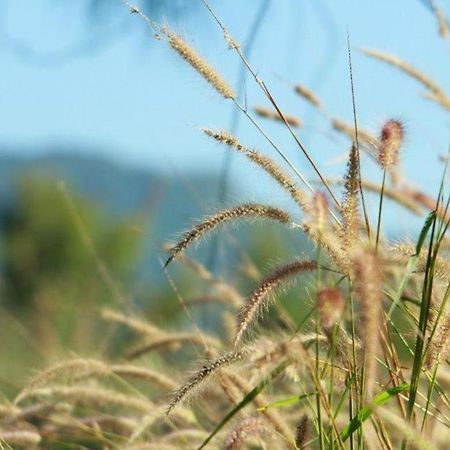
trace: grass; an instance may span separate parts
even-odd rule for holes
[[[127,449],[218,448],[285,449],[446,449],[450,440],[449,358],[450,334],[448,236],[450,198],[446,192],[446,169],[434,199],[397,180],[398,161],[405,134],[401,121],[387,120],[376,137],[358,127],[353,86],[354,125],[350,125],[327,114],[317,96],[306,87],[295,86],[294,91],[323,112],[333,127],[353,139],[341,195],[336,194],[336,184],[324,175],[295,130],[302,122],[283,113],[270,90],[247,60],[238,44],[205,0],[204,4],[223,32],[226,41],[267,98],[272,110],[257,108],[255,113],[263,120],[275,120],[291,136],[318,179],[318,188],[304,177],[266,131],[252,112],[241,104],[229,82],[176,33],[153,22],[136,7],[124,2],[219,94],[256,127],[275,152],[277,160],[245,145],[229,132],[204,129],[206,136],[249,159],[256,171],[264,171],[290,196],[301,220],[293,219],[291,213],[270,205],[247,203],[224,209],[199,221],[168,249],[165,272],[178,263],[207,283],[211,294],[198,303],[215,303],[221,326],[214,333],[200,329],[191,313],[192,307],[169,277],[176,295],[192,326],[188,332],[163,329],[127,311],[106,310],[101,313],[106,323],[123,326],[141,338],[138,346],[122,356],[126,361],[75,358],[57,364],[35,375],[13,398],[0,403],[0,438],[5,449],[17,447]],[[303,233],[316,249],[309,255],[281,263],[259,279],[254,291],[244,295],[235,286],[211,273],[208,268],[187,256],[188,249],[215,231],[227,236],[223,229],[229,222],[274,220],[288,233]],[[428,208],[429,213],[415,242],[395,246],[382,235],[382,212],[387,198],[396,203],[398,209],[420,214]],[[429,99],[450,112],[450,103],[444,90],[411,65],[385,53],[371,50],[365,53],[399,69],[422,84]],[[280,300],[283,289],[299,284],[305,287],[297,305],[302,315],[290,315]],[[360,160],[363,152],[379,163],[382,181],[380,187],[362,178]],[[364,188],[379,193],[377,219],[372,224],[366,209]],[[181,378],[183,356],[191,354],[200,361],[189,377]]]

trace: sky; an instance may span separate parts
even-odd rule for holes
[[[206,139],[200,131],[201,127],[229,129],[234,106],[221,98],[161,40],[156,39],[138,15],[131,14],[120,0],[107,0],[108,9],[99,10],[95,17],[89,13],[90,0],[59,2],[52,0],[3,0],[0,22],[0,55],[2,69],[0,73],[0,146],[25,156],[43,154],[48,149],[76,147],[81,153],[106,157],[129,166],[149,168],[187,176],[196,171],[219,171],[223,164],[224,150]],[[442,169],[437,157],[446,154],[450,140],[448,112],[423,98],[423,87],[388,66],[362,55],[359,48],[374,48],[394,54],[417,66],[450,92],[450,43],[438,37],[436,19],[420,0],[339,0],[211,0],[211,5],[234,37],[245,45],[251,25],[263,2],[269,3],[249,55],[251,63],[285,112],[298,115],[305,125],[298,133],[322,171],[339,177],[344,171],[349,142],[331,131],[325,118],[293,93],[292,84],[302,83],[314,90],[332,115],[351,121],[352,111],[347,52],[347,29],[351,40],[356,99],[359,124],[377,134],[384,121],[396,117],[405,124],[406,138],[402,154],[404,173],[412,183],[430,193],[436,192]],[[192,7],[163,9],[154,18],[178,31],[212,63],[232,85],[236,85],[241,68],[238,58],[227,46],[220,31],[200,0],[189,0]],[[314,173],[282,125],[262,120],[261,124],[307,177],[314,181]],[[272,194],[272,187],[241,159],[233,159],[231,181],[248,187],[249,195]],[[258,148],[270,156],[274,153],[257,131],[241,115],[236,132],[244,144]],[[247,74],[244,87],[248,107],[269,104]],[[364,162],[364,176],[378,181],[381,176],[374,166]]]

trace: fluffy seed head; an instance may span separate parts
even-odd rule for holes
[[[268,303],[270,296],[281,283],[287,279],[307,271],[314,271],[317,267],[316,261],[304,261],[300,260],[278,267],[274,272],[264,279],[260,285],[253,293],[241,310],[238,319],[238,328],[235,340],[235,345],[238,345],[245,333],[258,315]]]
[[[204,128],[203,131],[206,135],[212,138],[218,142],[239,149],[242,147],[238,142],[236,137],[230,133],[224,130],[216,131],[208,128]]]
[[[362,321],[361,331],[362,331],[366,385],[366,394],[369,398],[373,395],[373,391],[375,384],[377,364],[376,360],[380,347],[380,325],[382,321],[382,278],[378,259],[375,253],[370,250],[362,250],[357,253],[354,258],[353,263],[355,285],[357,294],[361,303]]]
[[[208,129],[204,129],[205,134],[219,142],[225,144],[243,154],[267,173],[284,189],[288,192],[293,199],[302,209],[306,207],[307,204],[306,195],[275,161],[256,150],[251,149],[239,143],[236,137],[225,131],[215,131]]]
[[[437,332],[432,341],[430,345],[430,349],[427,354],[425,362],[425,366],[429,368],[438,363],[449,353],[450,347],[450,312],[444,319],[441,323],[437,330]]]
[[[314,106],[318,108],[322,107],[321,106],[320,100],[318,98],[310,89],[303,85],[296,85],[294,88],[296,93],[302,97]]]
[[[231,352],[224,355],[215,360],[206,363],[176,392],[167,409],[165,414],[170,414],[174,407],[184,400],[196,387],[215,372],[221,368],[243,359],[245,353],[241,350],[236,352]]]
[[[305,414],[303,414],[300,419],[296,428],[295,442],[296,446],[299,450],[303,450],[306,449],[305,444],[308,439],[310,425],[308,416]]]
[[[196,241],[212,230],[224,223],[244,217],[249,218],[259,218],[276,220],[282,223],[290,223],[290,216],[282,210],[269,206],[258,204],[245,204],[233,208],[224,210],[216,214],[209,216],[191,230],[185,233],[182,238],[170,251],[171,255],[168,259],[165,265],[166,266],[182,252],[192,243]]]
[[[329,207],[327,198],[324,193],[320,192],[316,192],[309,203],[308,210],[309,213],[317,231],[321,234],[325,229],[328,221],[329,215]]]
[[[404,128],[400,121],[396,120],[389,120],[383,125],[379,139],[378,160],[379,163],[383,169],[388,170],[394,167],[398,164],[399,155],[399,151],[403,141],[404,135]]]
[[[238,423],[240,424],[232,430],[227,437],[225,441],[225,450],[237,450],[241,449],[245,442],[248,436],[261,433],[269,429],[268,425],[265,420],[261,417],[250,417]]]
[[[353,143],[350,151],[347,172],[345,176],[344,193],[344,199],[342,207],[343,225],[343,241],[345,249],[350,249],[358,241],[359,235],[359,175],[359,156],[357,148]]]
[[[345,300],[341,290],[337,287],[333,288],[324,288],[320,289],[317,295],[317,305],[320,315],[322,327],[326,330],[329,330],[341,317],[345,308]]]
[[[184,40],[179,35],[164,27],[160,31],[167,36],[169,44],[172,48],[175,51],[184,59],[224,98],[235,98],[235,92],[227,82],[223,78],[219,72],[218,72],[211,66]]]
[[[266,108],[262,106],[255,106],[254,109],[255,113],[261,117],[280,122],[284,122],[277,111],[271,110]],[[300,119],[294,116],[285,114],[283,113],[284,118],[289,125],[295,127],[301,127],[302,123]]]

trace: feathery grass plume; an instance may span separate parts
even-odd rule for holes
[[[367,151],[369,155],[376,159],[376,154],[375,150],[378,148],[379,144],[377,137],[372,134],[368,131],[363,129],[358,126],[358,140],[363,150]],[[353,141],[355,141],[356,137],[354,125],[343,121],[337,118],[332,118],[331,123],[332,127],[337,131],[349,137]]]
[[[383,287],[379,261],[376,255],[372,250],[362,249],[357,252],[353,259],[353,274],[357,296],[358,296],[361,306],[361,328],[363,343],[365,386],[365,391],[366,397],[372,398],[375,385],[377,367],[377,363],[376,359],[380,349],[380,326],[383,320],[382,313],[383,304],[382,301],[382,291]]]
[[[96,405],[100,407],[115,407],[119,408],[130,409],[140,413],[145,413],[155,407],[151,401],[110,390],[102,388],[98,386],[83,386],[79,385],[73,386],[55,385],[50,387],[32,389],[28,394],[28,398],[51,398],[55,397],[76,404],[88,406]]]
[[[391,119],[384,124],[382,128],[379,140],[378,157],[378,161],[381,167],[385,170],[390,170],[398,164],[400,148],[402,144],[404,136],[404,128],[401,122],[397,120]]]
[[[165,263],[165,267],[186,249],[189,245],[203,237],[206,234],[224,223],[242,218],[255,218],[270,219],[278,221],[282,223],[291,223],[289,215],[284,211],[278,208],[260,204],[254,204],[248,203],[232,208],[223,210],[213,215],[208,216],[191,230],[185,233],[182,238],[170,251],[171,255]]]
[[[220,73],[216,70],[202,57],[183,39],[177,34],[165,27],[161,27],[161,32],[167,37],[170,47],[176,52],[189,64],[222,96],[227,99],[234,99],[236,95],[233,89],[225,80]]]
[[[168,375],[152,369],[143,367],[125,364],[116,364],[109,367],[110,371],[115,375],[125,378],[133,378],[153,383],[167,390],[172,390],[176,388],[176,385],[172,379]]]
[[[197,447],[198,441],[202,442],[208,435],[206,431],[193,428],[189,429],[179,429],[164,435],[163,439],[164,445],[168,442],[181,444],[185,444],[188,442],[193,446],[195,441]]]
[[[178,350],[180,346],[188,344],[195,345],[204,346],[205,343],[213,348],[221,348],[221,342],[217,339],[204,333],[199,334],[197,333],[191,333],[168,333],[158,338],[145,343],[137,348],[130,350],[127,354],[127,359],[134,359],[155,350],[163,349],[167,350],[171,348]]]
[[[279,267],[262,281],[259,287],[253,293],[239,313],[238,320],[238,328],[235,340],[235,345],[238,345],[244,334],[252,324],[255,319],[268,304],[271,295],[277,287],[287,279],[298,275],[308,271],[314,271],[317,267],[316,261],[300,260],[283,265]]]
[[[0,430],[0,447],[3,448],[2,443],[5,442],[9,448],[33,448],[38,445],[41,440],[41,436],[38,432],[29,430]],[[10,446],[15,446],[13,447],[9,447]]]
[[[403,194],[409,197],[414,201],[421,205],[430,211],[435,210],[436,206],[436,199],[416,189],[404,186],[401,190]],[[444,206],[440,205],[437,210],[437,216],[445,220],[446,221],[450,220],[450,216]]]
[[[235,136],[225,131],[215,131],[208,129],[203,129],[205,134],[219,142],[225,144],[243,154],[249,159],[269,174],[281,187],[287,191],[295,202],[303,209],[307,203],[306,195],[275,161],[256,150],[250,149],[240,144]]]
[[[347,254],[340,242],[340,236],[341,230],[334,227],[328,227],[323,230],[318,229],[316,223],[310,219],[301,224],[301,228],[306,235],[310,238],[315,245],[323,248],[330,259],[339,269],[343,273],[348,273],[348,259]]]
[[[201,296],[190,299],[188,303],[193,304],[197,303],[214,302],[226,304],[230,304],[235,307],[239,307],[242,306],[244,299],[240,292],[233,286],[229,283],[214,275],[202,264],[195,260],[189,258],[184,255],[179,255],[177,259],[202,279],[210,284],[218,294],[218,296]],[[170,251],[171,247],[167,245],[167,250]]]
[[[241,421],[235,428],[233,428],[226,438],[224,448],[226,450],[240,450],[249,436],[269,431],[266,421],[261,417],[250,417]]]
[[[295,85],[294,89],[296,93],[302,97],[307,101],[317,108],[321,108],[322,106],[320,101],[316,95],[310,89],[303,85]]]
[[[418,450],[438,450],[438,448],[447,448],[445,447],[436,447],[430,440],[426,439],[409,423],[402,417],[396,414],[386,407],[378,407],[376,411],[378,416],[386,423],[399,432],[396,436],[397,438],[398,448],[400,448],[400,443],[398,439],[402,437],[406,438],[408,446],[404,448],[410,448]],[[446,426],[444,433],[448,435],[448,429]]]
[[[392,189],[385,186],[384,189],[384,196],[394,201],[398,204],[406,208],[416,215],[423,216],[423,208],[415,202],[408,196],[404,194],[401,189]],[[382,185],[363,179],[362,184],[363,188],[367,190],[372,192],[381,193]]]
[[[433,7],[438,23],[438,28],[439,34],[443,39],[447,39],[449,35],[449,25],[447,19],[443,10],[433,1]]]
[[[292,432],[284,417],[274,409],[267,409],[266,406],[269,402],[267,398],[260,392],[253,400],[254,405],[262,412],[274,429],[284,440],[284,448],[295,449],[293,433]],[[228,371],[223,375],[245,396],[253,390],[254,386],[248,382],[245,378],[232,371]]]
[[[345,251],[349,251],[356,245],[359,240],[359,226],[360,222],[359,211],[359,157],[358,150],[355,144],[353,144],[350,151],[346,175],[345,174],[344,191],[344,199],[342,205],[342,213],[343,221],[342,238]]]
[[[254,112],[261,117],[269,119],[275,121],[280,122],[284,122],[280,115],[277,111],[271,110],[262,106],[254,106]],[[283,113],[284,118],[289,125],[295,127],[301,127],[302,123],[299,118],[292,115],[288,115]]]
[[[311,200],[308,204],[307,210],[311,218],[311,221],[315,224],[315,228],[319,234],[324,232],[327,227],[329,218],[329,209],[328,202],[327,198],[325,194],[321,192],[316,192],[313,196]]]
[[[310,430],[309,432],[310,422],[308,416],[305,414],[303,414],[300,419],[296,428],[295,442],[297,447],[299,450],[303,450],[306,449],[305,444],[309,438],[309,436]]]
[[[220,369],[243,359],[245,352],[241,350],[227,353],[215,360],[209,361],[202,365],[201,369],[194,373],[192,377],[182,386],[176,392],[168,406],[166,411],[166,415],[170,414],[174,407],[187,398],[188,395],[193,393],[193,392],[197,387],[214,373]]]
[[[127,326],[139,334],[151,336],[160,336],[163,332],[158,328],[150,324],[150,323],[134,317],[128,316],[118,311],[110,309],[103,309],[101,312],[101,318],[107,321],[118,323],[122,324]]]
[[[449,352],[450,348],[450,314],[449,312],[437,329],[435,336],[434,336],[427,354],[425,362],[425,367],[430,368],[434,365],[440,363],[441,359],[445,357]]]
[[[395,261],[404,265],[407,265],[408,259],[416,253],[415,246],[410,243],[399,243],[392,246],[389,249]],[[435,261],[434,272],[434,276],[446,282],[450,280],[450,262],[445,258],[437,254]],[[419,273],[425,272],[427,261],[427,254],[423,250],[419,255],[416,270]]]
[[[322,328],[326,331],[330,330],[336,322],[338,322],[344,313],[345,305],[345,299],[340,288],[336,287],[328,287],[326,288],[321,288],[317,294],[317,306],[319,311]]]
[[[446,95],[445,91],[426,75],[424,73],[417,69],[409,63],[393,55],[373,49],[362,49],[363,53],[370,57],[380,60],[397,68],[406,74],[415,79],[431,92],[427,93],[426,97],[438,103],[445,108],[450,110],[450,98]]]
[[[73,379],[77,377],[81,377],[95,373],[95,374],[104,375],[108,373],[109,371],[107,364],[96,360],[84,359],[79,358],[61,363],[53,366],[36,375],[19,394],[14,401],[14,404],[17,404],[27,397],[32,390],[40,385],[45,384],[57,378],[65,376]]]

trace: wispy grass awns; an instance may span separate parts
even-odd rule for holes
[[[284,151],[257,121],[273,120],[281,132],[293,137],[292,127],[309,126],[294,115],[286,116],[267,87],[273,109],[260,108],[249,98],[250,108],[242,109],[230,84],[182,38],[168,27],[155,24],[136,7],[132,11],[160,34],[177,54],[224,98],[230,99],[277,153],[266,155],[267,149],[250,147],[230,132],[203,128],[205,136],[242,156],[241,165],[250,161],[249,173],[265,172],[292,203],[289,210],[276,205],[247,202],[225,207],[197,222],[169,247],[165,269],[181,311],[170,328],[150,314],[141,313],[136,306],[99,312],[105,324],[105,336],[117,329],[127,340],[126,350],[94,358],[72,357],[34,374],[13,399],[0,402],[0,441],[7,448],[48,448],[71,447],[113,449],[286,449],[339,450],[448,449],[450,440],[450,339],[448,205],[444,175],[434,198],[422,191],[404,175],[397,176],[406,131],[401,121],[389,118],[375,135],[326,113],[323,100],[301,83],[294,84],[293,93],[323,113],[324,126],[349,138],[347,164],[339,181],[326,188],[318,179],[306,184],[302,172],[291,167]],[[308,249],[291,245],[286,255],[264,234],[270,253],[270,261],[253,261],[246,250],[247,242],[237,243],[225,227],[242,220],[271,221],[294,239],[300,235],[312,244]],[[413,240],[393,243],[383,232],[382,213],[387,200],[402,214],[423,215],[423,227]],[[193,246],[214,232],[220,233],[224,244],[238,249],[236,260],[221,274],[197,260]],[[370,56],[394,66],[423,85],[429,97],[444,107],[449,97],[441,87],[409,64],[379,51],[365,51]],[[174,265],[188,277],[194,291],[184,292],[172,276]],[[367,153],[379,170],[376,181],[367,179],[363,159]],[[373,206],[365,223],[362,199],[369,197]],[[218,16],[214,15],[229,44],[230,36]],[[245,68],[255,75],[249,62],[239,53]],[[230,50],[240,52],[240,46],[234,40]],[[197,313],[206,304],[209,315]],[[258,86],[266,86],[263,80],[255,76]],[[186,367],[195,369],[186,375]]]

